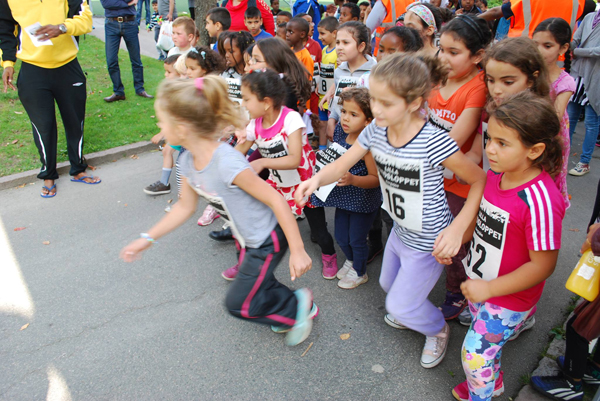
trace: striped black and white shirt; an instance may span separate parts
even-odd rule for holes
[[[432,252],[435,240],[439,233],[451,223],[452,219],[444,191],[442,162],[460,149],[446,131],[437,128],[427,122],[413,139],[403,146],[396,148],[389,143],[387,136],[387,128],[377,126],[375,120],[359,135],[358,142],[361,147],[370,151],[377,165],[384,199],[384,209],[388,198],[392,210],[388,210],[394,221],[394,231],[406,246],[417,251]],[[386,191],[386,181],[390,188],[398,188],[402,190],[395,195]],[[420,230],[406,227],[411,225],[410,220],[421,222]],[[411,215],[410,211],[421,210],[421,216]],[[415,203],[422,202],[421,208]],[[415,178],[408,179],[409,175]]]

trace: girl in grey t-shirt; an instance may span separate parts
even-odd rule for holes
[[[311,268],[312,261],[305,251],[297,224],[285,200],[270,186],[256,175],[243,155],[226,144],[218,142],[221,130],[227,126],[238,126],[242,119],[238,110],[228,98],[226,81],[219,77],[210,76],[193,80],[165,80],[160,85],[155,106],[161,132],[170,144],[184,146],[188,151],[181,162],[182,172],[187,184],[182,186],[181,198],[168,214],[139,239],[132,242],[121,251],[121,257],[128,262],[136,259],[159,238],[174,230],[194,214],[199,195],[206,199],[230,225],[241,247],[239,274],[228,291],[225,302],[230,313],[237,317],[273,326],[274,331],[287,332],[286,344],[291,346],[299,344],[307,338],[312,328],[312,321],[309,317],[313,308],[312,292],[305,288],[293,292],[275,279],[274,269],[283,258],[289,243],[290,255],[289,263],[291,278],[295,280]]]

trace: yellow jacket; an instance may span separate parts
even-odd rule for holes
[[[77,56],[78,48],[77,36],[88,33],[92,30],[92,15],[86,0],[0,0],[0,50],[2,50],[2,68],[14,66],[17,57],[23,61],[44,68],[58,68],[70,62]],[[43,25],[55,25],[64,24],[67,29],[67,33],[51,39],[53,46],[35,46],[25,28],[37,23]]]

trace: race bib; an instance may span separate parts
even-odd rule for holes
[[[481,202],[479,211],[477,217],[476,225],[469,251],[463,262],[467,275],[472,279],[482,279],[488,281],[492,280],[498,277],[505,241],[506,230],[510,215],[509,213],[488,202],[484,197]]]
[[[395,222],[405,228],[416,231],[422,231],[423,200],[422,183],[422,160],[403,159],[391,156],[383,155],[373,155],[378,169],[381,189],[383,196],[383,201],[382,208],[387,211]]]
[[[313,78],[312,82],[311,93],[314,92],[316,93],[319,86],[320,78],[320,66],[318,62],[314,62],[314,69]],[[314,55],[313,57],[312,55],[313,59],[314,61]]]
[[[319,172],[321,168],[333,162],[338,159],[346,152],[346,148],[345,148],[337,143],[333,143],[332,145],[325,149],[315,153],[316,159],[315,170],[315,174]],[[336,186],[336,182],[323,186],[317,189],[314,193],[321,201],[325,202],[332,191]]]
[[[273,139],[266,141],[257,139],[257,141],[259,151],[264,158],[279,158],[289,155],[286,141],[278,134]],[[269,169],[270,173],[270,179],[276,183],[278,187],[292,187],[301,183],[301,179],[297,169],[289,170],[279,170]]]
[[[330,87],[334,84],[334,76],[335,64],[320,64],[320,81],[318,89],[320,95],[325,95]]]
[[[338,97],[341,92],[346,88],[349,88],[356,87],[359,80],[359,77],[342,77],[338,82],[335,92],[335,96]]]
[[[231,217],[231,215],[223,198],[216,196],[210,194],[201,189],[200,185],[196,185],[192,187],[196,192],[208,202],[226,222],[231,229],[232,233],[235,238],[239,243],[242,248],[245,248],[245,240],[240,234],[240,233]]]
[[[229,97],[231,100],[240,104],[242,103],[241,86],[241,81],[240,79],[230,78],[226,78],[226,79],[228,86],[228,91]]]

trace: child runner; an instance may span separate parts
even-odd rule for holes
[[[244,14],[244,22],[246,27],[253,37],[255,42],[267,38],[273,37],[274,36],[267,32],[262,29],[263,23],[261,12],[257,7],[248,7]]]
[[[489,170],[470,249],[465,262],[465,269],[469,278],[461,287],[474,317],[461,351],[463,368],[468,379],[454,388],[452,392],[457,400],[490,400],[504,392],[500,359],[504,344],[525,320],[541,296],[545,281],[554,271],[561,242],[561,231],[565,208],[561,195],[550,176],[562,168],[562,151],[559,139],[560,122],[552,105],[548,100],[526,91],[505,101],[490,113],[486,151],[493,171]]]
[[[359,22],[360,16],[360,8],[355,3],[347,2],[341,6],[339,20],[340,24],[352,21]]]
[[[299,205],[303,205],[306,197],[320,187],[340,178],[370,150],[377,166],[385,208],[395,221],[393,232],[388,240],[383,259],[380,284],[388,294],[386,298],[386,321],[392,319],[399,327],[412,329],[426,335],[426,340],[420,364],[427,369],[436,366],[444,359],[449,337],[449,327],[440,311],[427,298],[444,268],[435,257],[444,259],[456,255],[462,243],[463,235],[475,217],[485,183],[485,173],[462,153],[446,132],[423,120],[422,109],[432,86],[429,69],[424,62],[409,54],[395,54],[386,58],[373,69],[370,79],[371,106],[375,119],[359,136],[357,142],[336,161],[324,167],[310,180],[301,184],[296,192],[295,198]],[[443,189],[443,167],[460,170],[461,176],[468,177],[471,189],[463,209],[453,222]],[[431,62],[437,69],[441,65]]]
[[[454,139],[465,153],[470,150],[476,135],[487,96],[483,73],[478,69],[485,53],[485,49],[492,39],[491,32],[484,20],[468,15],[461,15],[445,25],[440,36],[439,57],[449,70],[447,82],[440,88],[433,91],[428,99],[428,113],[430,123],[449,132],[450,137]],[[460,290],[460,285],[466,278],[462,261],[468,252],[466,244],[453,259],[453,264],[446,266],[446,297],[441,309],[446,320],[456,319],[468,304]],[[449,207],[454,217],[459,213],[469,192],[469,186],[458,182],[451,171],[446,171],[444,182]]]
[[[416,2],[408,6],[404,19],[404,25],[409,28],[415,29],[421,36],[424,46],[424,51],[429,55],[437,55],[438,49],[436,42],[437,33],[442,29],[442,16],[438,8],[426,3]]]
[[[296,56],[305,67],[310,74],[311,80],[314,73],[314,63],[309,52],[305,47],[306,37],[307,39],[310,27],[308,22],[304,19],[300,17],[294,17],[286,24],[286,40],[288,44],[292,49],[296,55]]]
[[[485,78],[490,99],[489,101],[498,106],[509,97],[524,91],[529,91],[541,97],[547,97],[549,93],[549,82],[547,69],[544,61],[534,42],[528,38],[507,38],[497,43],[486,52],[485,63]],[[478,134],[467,156],[477,163],[483,162],[484,171],[491,169],[484,149],[487,142],[488,113],[483,112]],[[534,307],[523,325],[521,325],[509,339],[509,341],[515,340],[522,332],[530,329],[534,326],[536,307]],[[469,308],[465,308],[458,318],[459,322],[467,327],[471,324],[472,316]]]
[[[335,207],[335,239],[347,258],[341,270],[337,271],[338,287],[345,289],[352,289],[369,281],[366,269],[368,253],[367,235],[381,206],[382,200],[376,165],[371,154],[367,154],[353,166],[338,180],[337,184],[324,201],[313,193],[311,197],[311,202],[314,206]],[[373,119],[370,104],[369,94],[367,88],[350,88],[340,94],[341,119],[335,129],[332,148],[324,151],[326,155],[338,155],[344,152],[354,144],[362,131]]]
[[[172,27],[173,29],[172,38],[175,45],[168,53],[168,57],[175,54],[187,55],[185,54],[193,47],[196,35],[196,27],[194,21],[188,17],[178,17],[173,23]]]
[[[282,24],[286,24],[292,19],[292,15],[290,12],[281,10],[276,16],[276,25],[279,26]]]
[[[223,32],[228,31],[231,25],[231,17],[229,11],[224,7],[217,7],[210,9],[207,13],[205,21],[205,28],[209,34],[210,38],[216,40],[212,47],[213,51],[218,51],[217,45],[219,37]]]
[[[285,22],[278,25],[277,26],[276,33],[276,37],[281,40],[286,41],[287,23],[286,24]]]
[[[569,121],[566,109],[570,99],[576,88],[575,80],[569,75],[571,58],[569,49],[572,36],[572,31],[569,23],[560,18],[550,18],[541,22],[536,28],[533,35],[533,39],[543,57],[548,69],[551,86],[550,96],[554,103],[561,122],[560,140],[562,144],[563,154],[563,169],[554,177],[556,184],[564,199],[566,208],[570,206],[569,197],[567,187],[568,162],[570,151]],[[558,58],[564,54],[564,70],[557,65]]]
[[[318,26],[319,40],[323,43],[322,56],[320,67],[320,79],[318,83],[317,90],[319,97],[319,104],[329,89],[334,83],[334,72],[337,64],[336,37],[339,24],[337,20],[333,17],[326,17],[320,21]],[[326,126],[328,119],[328,104],[324,103],[322,109],[319,107],[319,118],[322,123],[319,135],[319,149],[323,150],[327,147]]]
[[[297,345],[307,338],[312,328],[312,320],[308,319],[312,304],[312,292],[306,288],[293,292],[275,279],[274,271],[290,245],[290,273],[293,281],[312,267],[310,257],[306,254],[297,225],[284,199],[254,173],[245,158],[230,146],[218,141],[222,129],[230,125],[237,125],[243,120],[234,104],[228,98],[227,83],[219,77],[208,76],[194,80],[163,81],[159,88],[155,108],[161,129],[168,142],[188,148],[182,161],[182,171],[185,177],[181,201],[174,205],[172,211],[140,238],[121,250],[121,257],[129,262],[136,259],[157,240],[177,228],[195,213],[199,194],[220,209],[224,219],[228,220],[243,248],[240,268],[243,273],[232,285],[227,293],[225,303],[230,313],[239,318],[283,328],[292,328],[285,340],[288,346]]]
[[[311,91],[310,108],[311,112],[318,116],[319,107],[318,109],[319,97],[317,91],[318,83],[320,79],[320,66],[322,59],[322,47],[316,40],[312,39],[314,28],[314,24],[311,16],[305,13],[300,13],[295,16],[300,17],[306,20],[309,24],[309,33],[305,40],[305,47],[308,51],[313,61],[313,75]]]
[[[199,46],[191,49],[187,54],[185,62],[187,69],[186,77],[193,79],[203,77],[209,74],[221,75],[225,68],[225,63],[222,57],[216,52],[205,46]]]
[[[162,20],[160,15],[158,12],[158,0],[152,0],[152,7],[153,11],[150,24],[146,26],[148,32],[154,30],[154,36],[155,44],[158,40],[159,35],[160,31],[160,28]],[[166,57],[166,53],[161,49],[160,50],[157,46],[157,50],[159,54],[158,61],[164,61]]]
[[[307,140],[306,127],[300,115],[296,112],[284,106],[284,101],[286,96],[284,80],[289,80],[284,74],[282,79],[277,73],[271,70],[257,70],[245,76],[242,81],[242,87],[243,105],[249,113],[251,120],[246,129],[247,136],[245,141],[236,148],[245,155],[255,142],[262,157],[251,162],[252,169],[258,173],[265,169],[269,169],[270,175],[267,183],[277,190],[287,202],[294,215],[299,216],[303,210],[294,203],[293,195],[298,184],[312,176],[315,162],[315,157]],[[233,280],[237,275],[242,259],[239,263],[223,272],[222,276],[227,280]]]
[[[171,187],[169,181],[173,166],[173,155],[175,151],[180,149],[167,144],[162,147],[163,166],[160,180],[144,188],[145,193],[153,196],[171,193]],[[174,66],[180,55],[176,54],[165,59],[163,65],[165,72],[165,79],[170,80],[180,78]],[[152,137],[151,142],[155,144],[158,144],[165,139],[163,133],[158,133]]]

